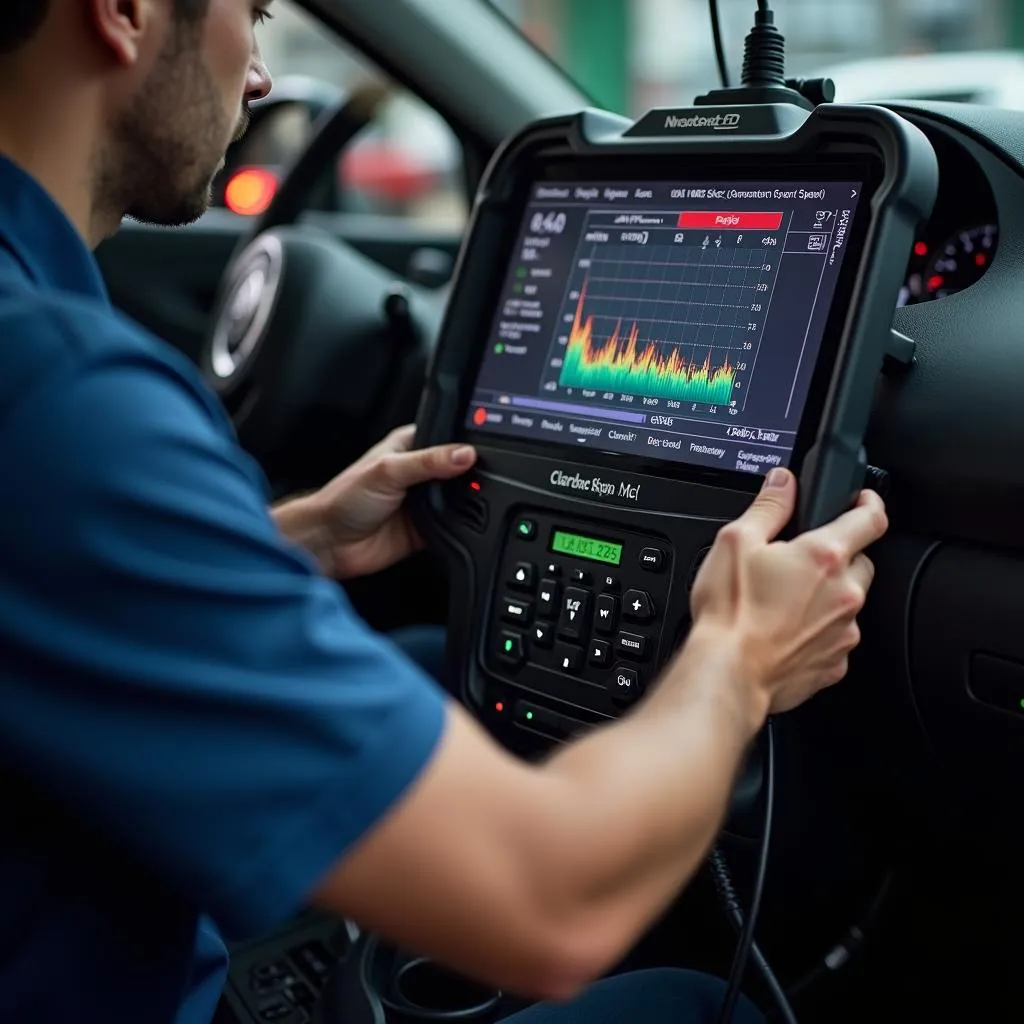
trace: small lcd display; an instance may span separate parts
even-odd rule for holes
[[[551,542],[551,552],[572,556],[582,559],[618,566],[622,557],[623,545],[591,537],[559,530],[554,530]]]

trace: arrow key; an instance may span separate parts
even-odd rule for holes
[[[537,614],[542,617],[548,618],[558,615],[559,607],[560,585],[554,579],[545,578],[540,581],[537,605]]]
[[[530,638],[534,646],[541,649],[547,649],[552,647],[554,640],[554,628],[550,623],[544,622],[536,622],[530,633]]]
[[[562,599],[558,633],[561,638],[571,640],[579,640],[585,633],[589,616],[591,595],[588,591],[573,587],[568,587]]]
[[[578,673],[582,665],[583,652],[580,647],[570,644],[558,643],[555,649],[555,659],[557,668],[561,671],[572,674]]]
[[[615,631],[618,614],[618,598],[608,594],[602,594],[597,597],[595,608],[595,615],[594,626],[595,632],[604,635],[612,635]]]
[[[518,562],[513,570],[509,584],[512,588],[528,591],[533,589],[536,577],[535,566],[528,562]]]

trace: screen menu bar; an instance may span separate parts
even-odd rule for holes
[[[478,392],[479,401],[472,413],[473,426],[507,435],[553,441],[570,446],[616,451],[654,459],[674,459],[708,467],[750,473],[761,473],[787,463],[795,438],[794,433],[705,420],[690,421],[679,415],[593,407],[526,396]]]

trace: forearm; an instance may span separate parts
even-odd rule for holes
[[[595,929],[605,934],[614,960],[665,907],[698,867],[720,828],[739,765],[765,715],[767,703],[735,676],[739,670],[729,651],[710,638],[695,636],[646,703],[628,718],[558,752],[545,769],[564,786],[563,808],[545,831],[543,862],[550,866],[549,899],[562,902],[566,915],[579,916],[584,930]]]
[[[315,895],[318,902],[337,913],[348,914],[400,944],[429,953],[500,986],[552,998],[568,996],[612,965],[665,907],[698,866],[719,827],[741,757],[764,715],[752,686],[744,697],[737,666],[719,646],[696,636],[653,694],[634,714],[559,752],[544,765],[526,765],[497,748],[461,708],[452,706],[443,742],[416,786],[360,846],[347,855]]]

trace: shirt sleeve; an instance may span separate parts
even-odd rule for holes
[[[5,493],[0,545],[0,641],[6,666],[1,676],[0,757],[210,915],[231,938],[271,927],[296,910],[327,871],[403,794],[429,761],[445,725],[443,693],[392,645],[360,621],[337,586],[317,573],[310,559],[281,539],[265,505],[258,473],[186,377],[154,357],[108,358],[60,377],[22,403],[3,431],[0,464]]]

